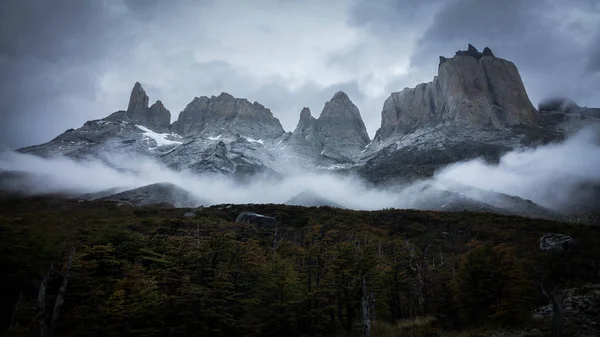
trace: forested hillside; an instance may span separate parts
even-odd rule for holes
[[[371,321],[371,336],[440,336],[470,331],[528,326],[550,327],[550,322],[531,322],[532,309],[549,303],[537,283],[569,287],[598,282],[600,277],[600,229],[592,227],[484,213],[446,213],[405,210],[387,210],[372,212],[343,210],[328,207],[312,208],[277,205],[221,205],[197,210],[183,216],[189,209],[120,206],[110,202],[81,202],[54,197],[4,198],[0,203],[1,333],[10,336],[213,336],[361,336],[364,322]],[[546,232],[567,234],[576,240],[575,248],[566,253],[540,252],[539,238]],[[236,218],[243,210],[276,217],[276,225],[235,223]]]

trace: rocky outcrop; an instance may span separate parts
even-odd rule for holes
[[[171,116],[170,111],[166,109],[161,101],[157,101],[149,108],[149,98],[139,82],[136,82],[131,92],[128,107],[126,111],[120,110],[103,119],[106,121],[120,122],[121,121],[130,122],[144,126],[156,132],[169,132],[170,128],[170,122]]]
[[[517,68],[512,62],[496,57],[488,47],[482,53],[470,45],[466,51],[459,51],[451,58],[441,57],[437,75],[432,82],[420,84],[415,87],[392,93],[383,104],[381,126],[373,140],[361,156],[357,173],[373,183],[389,183],[400,180],[404,182],[431,176],[441,167],[456,162],[480,157],[491,162],[497,162],[502,154],[519,147],[544,144],[562,138],[562,132],[546,127],[541,116],[529,100]]]
[[[385,101],[382,111],[382,122],[375,138],[379,141],[401,137],[419,128],[446,125],[471,128],[497,130],[516,125],[537,125],[540,121],[539,115],[529,99],[516,66],[511,62],[494,56],[491,50],[487,47],[482,54],[470,44],[468,50],[457,52],[455,56],[449,59],[441,57],[437,75],[432,82],[421,84],[414,88],[408,88],[394,93]]]
[[[318,131],[317,120],[313,117],[309,108],[305,107],[301,112],[299,121],[296,128],[292,133],[288,141],[288,146],[298,154],[303,157],[318,158],[324,146],[323,140]]]
[[[306,139],[309,137],[316,137],[317,131],[317,120],[313,117],[309,108],[305,107],[301,110],[300,118],[298,124],[296,128],[293,132],[291,136],[290,141],[299,141],[302,139]]]
[[[600,108],[579,107],[574,101],[567,98],[551,98],[542,101],[538,105],[538,109],[542,117],[546,127],[551,128],[567,133],[578,130],[591,124],[600,125]]]
[[[192,172],[201,173],[211,173],[232,174],[235,170],[235,165],[229,157],[226,145],[220,141],[216,145],[205,150],[201,155],[201,159],[188,167]]]
[[[172,131],[183,136],[202,135],[206,137],[215,137],[228,133],[236,133],[254,140],[274,139],[281,136],[285,133],[278,119],[274,117],[270,110],[257,102],[251,103],[247,100],[242,98],[236,98],[226,93],[222,93],[218,96],[206,97],[207,96],[197,97],[180,113],[178,120],[172,124]]]
[[[139,82],[136,82],[131,92],[127,110],[120,110],[103,119],[103,121],[118,122],[130,122],[144,126],[156,132],[165,133],[170,131],[170,122],[171,116],[170,111],[166,109],[161,101],[157,101],[149,108],[149,98]]]
[[[155,131],[160,132],[169,132],[170,128],[170,122],[171,116],[170,111],[165,108],[162,102],[158,100],[150,107],[144,121],[139,123]]]
[[[468,45],[468,49],[464,51],[457,51],[454,56],[469,56],[479,60],[484,56],[494,56],[490,48],[486,47],[484,48],[483,52],[479,52],[473,45],[469,44]]]
[[[145,119],[148,112],[149,98],[139,82],[136,82],[131,92],[128,107],[126,112],[128,116],[134,121],[140,121]]]
[[[289,143],[297,152],[314,157],[321,157],[343,162],[355,159],[370,141],[369,137],[359,111],[346,94],[340,91],[335,94],[331,100],[326,103],[318,119],[313,118],[308,108],[304,108],[301,113],[299,123],[290,138]]]
[[[326,103],[319,117],[316,122],[319,135],[322,137],[324,145],[324,153],[333,153],[351,157],[357,154],[361,151],[369,144],[370,140],[358,109],[344,92],[341,91],[336,93],[330,101]]]

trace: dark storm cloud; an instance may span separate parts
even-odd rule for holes
[[[590,46],[599,46],[600,40],[594,38],[600,31],[600,7],[597,1],[577,0],[571,1],[549,0],[538,1],[518,0],[455,0],[446,2],[434,18],[434,22],[420,39],[418,48],[413,55],[412,64],[416,67],[429,67],[437,62],[438,55],[451,56],[458,48],[465,49],[468,42],[481,49],[486,46],[490,46],[496,55],[513,61],[519,68],[529,94],[534,103],[548,96],[558,95],[571,97],[581,103],[600,105],[600,98],[594,88],[600,87],[600,79],[589,72],[587,65],[593,66],[594,55],[590,51]]]
[[[56,1],[3,1],[0,13],[0,92],[1,135],[0,142],[12,147],[26,143],[34,143],[47,140],[49,136],[64,130],[64,118],[77,119],[68,107],[94,95],[96,91],[95,78],[95,70],[100,70],[96,62],[102,58],[107,49],[99,43],[111,34],[111,22],[105,2],[100,1],[58,0]]]
[[[600,106],[600,98],[597,93],[600,86],[600,2],[591,0],[503,0],[380,0],[343,0],[317,1],[264,0],[254,2],[239,0],[168,1],[150,0],[104,0],[90,1],[68,0],[3,0],[0,7],[0,143],[14,148],[48,141],[66,129],[81,126],[85,121],[104,117],[116,110],[125,108],[133,82],[140,81],[152,100],[162,100],[175,118],[193,97],[227,92],[268,106],[289,132],[295,127],[301,107],[308,106],[317,117],[324,104],[337,90],[344,90],[359,107],[371,136],[379,125],[381,106],[390,92],[431,80],[437,71],[438,55],[450,55],[470,42],[480,48],[490,46],[496,54],[516,63],[534,103],[545,96],[559,93],[571,97],[581,104]]]
[[[13,148],[45,142],[67,129],[80,126],[87,120],[101,118],[116,110],[125,108],[131,87],[136,80],[142,83],[153,100],[162,99],[176,118],[180,110],[195,96],[218,94],[223,91],[259,102],[269,107],[288,129],[295,127],[301,106],[308,106],[319,112],[323,103],[338,90],[345,89],[352,98],[359,97],[360,91],[336,74],[329,74],[331,78],[317,84],[306,78],[319,74],[324,79],[328,74],[310,67],[320,63],[320,59],[300,56],[295,60],[288,55],[298,48],[315,49],[319,53],[330,45],[336,50],[351,42],[353,37],[340,38],[333,44],[320,26],[328,24],[333,33],[349,34],[336,15],[337,9],[346,6],[340,1],[331,2],[331,8],[321,11],[313,5],[299,5],[307,11],[306,15],[298,14],[296,2],[280,3],[263,2],[250,4],[244,1],[199,1],[183,0],[170,2],[153,0],[53,1],[3,1],[0,19],[0,70],[3,75],[0,81],[0,145]],[[287,5],[291,18],[280,19],[277,9]],[[313,13],[330,16],[311,22]],[[295,80],[297,84],[289,84],[299,74],[306,77]],[[309,36],[308,40],[297,42],[303,35]],[[324,37],[317,44],[314,37]],[[285,72],[292,69],[292,78]],[[262,41],[270,36],[273,41]]]

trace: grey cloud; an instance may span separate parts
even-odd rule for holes
[[[585,66],[589,57],[588,48],[581,46],[577,39],[600,29],[600,22],[582,23],[575,20],[572,24],[562,27],[569,10],[577,9],[589,13],[598,13],[599,7],[586,0],[564,2],[553,0],[536,1],[518,0],[495,1],[491,0],[456,0],[447,2],[437,14],[432,25],[421,38],[418,48],[412,56],[413,67],[430,67],[437,64],[438,55],[451,56],[458,49],[465,49],[468,42],[480,48],[489,45],[497,56],[513,61],[519,68],[533,103],[549,96],[560,95],[572,97],[576,101],[593,105],[600,105],[600,98],[589,88],[600,87],[599,79],[591,76]],[[596,39],[595,44],[600,44]]]
[[[359,108],[371,135],[379,124],[381,107],[388,93],[431,80],[436,71],[437,55],[450,55],[470,42],[479,47],[490,46],[498,56],[514,61],[518,66],[534,103],[546,96],[558,93],[571,97],[583,105],[600,106],[597,90],[600,84],[600,39],[589,38],[589,43],[583,43],[577,38],[600,35],[600,29],[592,17],[563,24],[560,11],[577,7],[586,16],[600,11],[599,2],[590,0],[561,1],[493,0],[386,0],[378,1],[356,0],[323,2],[328,16],[317,21],[297,21],[301,13],[294,13],[289,20],[282,20],[277,5],[298,11],[305,7],[288,7],[295,3],[288,0],[258,2],[255,6],[240,0],[166,1],[119,0],[91,1],[59,0],[51,1],[34,0],[30,1],[1,1],[0,16],[0,142],[12,148],[44,142],[68,128],[81,126],[86,120],[100,118],[126,106],[130,89],[135,81],[141,81],[152,100],[162,100],[175,118],[181,109],[196,96],[218,94],[223,91],[261,103],[270,108],[288,131],[295,127],[301,107],[307,106],[318,116],[324,104],[337,90],[345,90]],[[319,49],[336,46],[320,56],[319,62],[288,62],[289,56],[285,51],[296,45]],[[289,33],[300,39],[312,29],[311,39],[324,38],[317,44],[299,44],[276,30],[300,24]],[[261,17],[230,20],[228,5]],[[270,32],[264,36],[281,45],[270,54],[271,46],[246,34],[262,34]],[[409,71],[398,75],[390,74],[391,70],[407,64],[411,58]],[[316,14],[318,2],[306,2],[307,15]],[[298,83],[291,84],[289,78],[304,73],[311,73]],[[331,28],[345,43],[337,43],[337,35],[321,34],[321,30]],[[345,22],[338,17],[338,7],[348,11]],[[200,17],[206,10],[217,17]],[[274,73],[260,77],[263,68]],[[269,16],[280,25],[269,26]],[[222,38],[225,30],[234,41]],[[279,68],[263,66],[282,63]],[[256,25],[253,30],[245,29],[248,25]],[[202,25],[207,20],[214,20],[212,24]],[[327,81],[315,81],[328,75]],[[256,54],[251,50],[267,51]]]
[[[1,137],[0,142],[12,147],[45,141],[64,130],[65,120],[78,120],[69,105],[94,97],[97,90],[94,78],[99,70],[98,62],[104,54],[104,46],[99,42],[112,35],[110,27],[104,27],[109,20],[107,3],[100,1],[58,0],[60,1],[3,1],[0,13],[0,74],[0,112],[2,121],[0,128]],[[82,109],[88,108],[83,104]]]
[[[600,42],[595,45],[590,46],[589,51],[589,58],[587,64],[588,70],[595,73],[600,73]],[[596,41],[600,41],[600,33],[596,36]]]

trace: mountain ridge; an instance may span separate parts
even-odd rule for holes
[[[120,110],[100,120],[87,122],[81,129],[67,131],[48,143],[18,150],[22,152],[47,155],[65,155],[79,158],[88,154],[98,157],[100,151],[134,152],[155,157],[178,170],[197,166],[212,172],[234,173],[236,165],[255,165],[268,167],[282,174],[291,167],[346,169],[359,166],[363,169],[356,172],[372,181],[387,181],[386,177],[371,179],[372,172],[381,171],[377,166],[412,166],[405,159],[395,160],[384,159],[392,153],[411,159],[413,164],[425,160],[428,167],[421,171],[429,175],[440,165],[488,154],[492,152],[500,154],[515,148],[556,139],[563,130],[544,124],[547,117],[541,115],[530,102],[516,66],[512,62],[496,57],[488,46],[481,53],[470,43],[467,50],[459,51],[451,58],[440,57],[437,76],[430,82],[392,93],[384,102],[381,114],[381,125],[372,140],[368,134],[359,109],[345,92],[337,91],[324,105],[318,117],[314,117],[308,108],[302,108],[296,128],[291,132],[286,132],[271,110],[261,104],[223,92],[218,95],[195,97],[184,109],[173,123],[169,125],[170,113],[160,100],[148,108],[149,98],[140,83],[136,82],[131,92],[127,110]],[[205,151],[222,153],[206,162],[207,157],[199,155]],[[157,134],[142,130],[136,125],[146,127]],[[428,154],[439,152],[435,159]],[[210,161],[222,158],[207,166]]]
[[[218,95],[195,97],[178,116],[177,120],[170,124],[170,113],[160,100],[149,107],[149,98],[140,83],[136,82],[131,92],[127,110],[120,110],[102,119],[86,122],[81,128],[68,130],[48,143],[17,150],[21,152],[47,157],[61,155],[76,159],[93,158],[103,160],[115,154],[152,159],[175,171],[188,171],[192,173],[229,176],[244,182],[256,174],[280,177],[307,170],[320,172],[325,171],[354,175],[373,185],[386,186],[428,178],[445,165],[476,158],[494,162],[509,151],[531,147],[562,139],[567,132],[566,122],[583,118],[600,123],[600,113],[593,109],[581,108],[572,102],[546,104],[539,112],[530,101],[516,65],[497,56],[487,46],[481,53],[471,44],[466,51],[459,50],[451,59],[441,56],[437,74],[432,81],[391,93],[382,106],[380,127],[371,140],[359,110],[344,91],[336,91],[316,118],[306,106],[301,110],[296,128],[291,132],[286,132],[271,110],[258,102],[251,102],[245,98],[237,98],[225,92]]]

